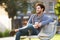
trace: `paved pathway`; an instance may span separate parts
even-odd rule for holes
[[[15,40],[15,37],[6,37],[4,38],[0,38],[0,40]]]

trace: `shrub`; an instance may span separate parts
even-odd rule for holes
[[[8,37],[9,36],[9,32],[11,31],[7,30],[3,33],[3,37]]]
[[[0,37],[9,37],[10,35],[9,34],[10,30],[6,29],[5,32],[0,32]]]
[[[3,37],[3,33],[1,31],[0,33],[0,37]]]

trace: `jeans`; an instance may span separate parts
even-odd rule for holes
[[[16,39],[14,40],[20,40],[20,36],[26,35],[30,34],[28,32],[28,30],[31,30],[31,35],[36,35],[40,32],[38,30],[34,28],[30,23],[27,28],[19,30],[16,34]]]

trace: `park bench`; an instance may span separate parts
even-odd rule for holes
[[[55,35],[57,28],[56,24],[57,26],[57,21],[56,20],[53,22],[49,23],[49,25],[46,25],[46,26],[42,28],[41,32],[37,35],[30,35],[31,34],[29,30],[29,35],[30,36],[21,36],[20,38],[21,40],[26,38],[30,38],[28,39],[31,40],[31,38],[39,38],[41,40],[49,40]]]

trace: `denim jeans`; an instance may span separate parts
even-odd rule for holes
[[[27,35],[28,35],[28,30],[31,30],[31,35],[36,35],[40,32],[38,30],[34,28],[30,23],[27,28],[19,30],[16,34],[16,39],[14,40],[20,40],[20,36]]]

